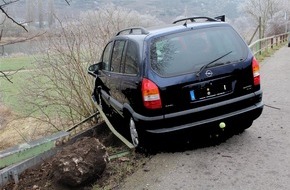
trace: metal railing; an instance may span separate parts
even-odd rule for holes
[[[261,56],[262,52],[266,52],[275,47],[286,42],[287,42],[289,36],[289,32],[287,33],[285,33],[261,39],[258,40],[250,44],[249,47],[252,51],[254,55],[259,54],[260,54]]]

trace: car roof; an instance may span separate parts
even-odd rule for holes
[[[148,28],[148,35],[157,35],[165,33],[170,33],[175,31],[191,29],[206,28],[211,27],[224,25],[222,26],[229,25],[229,24],[222,22],[192,22],[194,23],[178,24],[173,24],[169,25],[161,26],[156,27]]]
[[[140,27],[133,27],[122,30],[118,32],[116,36],[124,36],[124,35],[128,37],[133,36],[143,36],[145,39],[145,36],[151,36],[160,35],[166,33],[177,32],[180,30],[182,31],[188,29],[195,29],[207,27],[211,27],[219,25],[229,25],[224,22],[225,20],[225,16],[224,15],[217,17],[213,18],[205,17],[189,17],[174,21],[173,24],[170,24],[152,27],[148,28]]]

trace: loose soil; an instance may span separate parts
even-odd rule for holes
[[[66,187],[57,183],[53,176],[52,165],[53,157],[44,161],[39,165],[24,171],[19,177],[19,182],[17,185],[12,182],[8,183],[6,186],[2,187],[2,190],[29,190],[33,189],[38,190],[65,190],[76,189],[80,190],[99,189],[116,189],[120,183],[124,180],[125,177],[133,173],[136,169],[144,164],[148,158],[143,155],[136,153],[133,150],[129,155],[112,160],[108,163],[104,173],[98,178],[85,185],[74,188],[70,187]],[[13,114],[7,107],[0,105],[0,151],[16,145],[42,137],[53,133],[54,131],[46,125],[32,118],[16,119]],[[92,137],[98,138],[107,148],[108,153],[111,155],[127,149],[108,129],[104,129],[93,136]],[[84,146],[91,146],[88,143]],[[66,149],[65,145],[62,149]]]
[[[133,173],[136,169],[145,164],[146,159],[142,155],[136,154],[132,154],[132,155],[113,160],[109,162],[106,169],[101,177],[92,182],[82,186],[76,187],[70,187],[64,186],[56,182],[53,178],[52,163],[52,158],[45,161],[40,165],[34,168],[27,170],[20,175],[20,182],[16,185],[12,182],[3,187],[3,190],[29,190],[33,189],[38,190],[80,190],[103,189],[117,189],[120,184],[125,177]]]
[[[41,164],[33,168],[27,170],[22,173],[19,177],[19,182],[17,185],[13,182],[8,183],[7,185],[3,187],[3,190],[29,190],[33,189],[38,190],[80,190],[103,189],[117,189],[120,184],[124,179],[127,176],[131,174],[138,168],[145,164],[146,160],[150,158],[135,152],[131,152],[129,155],[112,160],[108,163],[106,168],[103,174],[92,181],[84,185],[77,187],[69,187],[59,184],[53,175],[52,164],[54,158],[53,157],[46,160]],[[115,143],[109,147],[111,152],[113,148],[115,152],[116,151],[124,150],[125,147],[119,143]],[[102,137],[103,143],[110,142],[110,143],[118,141],[116,139],[112,139],[108,140],[108,138],[115,138],[112,134],[107,138]],[[83,146],[91,146],[90,143],[78,148],[86,148]],[[62,148],[65,149],[66,147]]]

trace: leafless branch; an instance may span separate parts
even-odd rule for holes
[[[6,78],[6,81],[7,79],[10,83],[14,83],[10,80],[10,77],[9,79],[10,74],[8,74],[2,71],[0,71],[0,75],[1,73],[0,77],[2,77]]]
[[[65,0],[68,5],[70,5],[70,4],[69,0]]]
[[[0,10],[1,10],[3,14],[5,14],[6,17],[12,21],[12,22],[21,27],[27,32],[28,32],[28,31],[25,26],[19,23],[15,20],[5,11],[3,7],[7,6],[8,5],[16,2],[20,0],[14,0],[16,1],[4,2],[4,4],[0,5]]]
[[[1,71],[0,72],[0,77],[3,77],[11,83],[13,83],[13,82],[9,77],[15,74],[21,70],[23,69],[23,67],[17,70],[12,72],[8,71],[9,72]]]
[[[0,42],[0,46],[4,46],[14,44],[23,42],[31,40],[41,36],[45,34],[47,32],[42,32],[44,33],[40,33],[30,37],[19,39],[12,41],[6,42],[8,43],[2,43],[1,45],[1,39]]]
[[[3,3],[5,4],[1,4],[0,7],[4,7],[10,4],[12,4],[19,1],[20,0],[11,0],[8,2],[7,2],[3,0]]]

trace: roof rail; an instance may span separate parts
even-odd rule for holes
[[[220,15],[222,16],[218,16],[213,19],[219,20],[223,22],[225,22],[225,15]]]
[[[133,34],[136,30],[141,32],[141,34],[149,34],[149,31],[147,30],[143,27],[134,27],[130,28],[124,29],[120,31],[115,35],[117,36],[122,34],[123,33],[127,32],[129,34]]]
[[[179,22],[190,20],[192,22],[196,22],[196,20],[201,19],[205,19],[207,21],[213,22],[218,21],[219,21],[219,20],[224,22],[225,20],[225,15],[221,15],[223,16],[220,16],[213,18],[201,16],[197,17],[189,17],[177,20],[172,23],[175,24]]]

